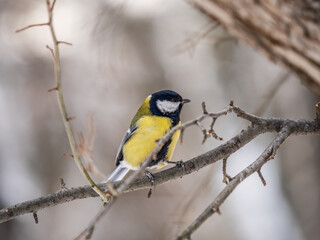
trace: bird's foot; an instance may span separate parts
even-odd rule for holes
[[[145,175],[147,176],[151,183],[151,188],[149,190],[148,194],[148,198],[150,198],[152,194],[152,188],[153,188],[155,184],[154,185],[155,180],[153,179],[155,179],[153,174],[150,172],[146,170],[145,171]]]
[[[179,161],[165,161],[166,163],[171,164],[175,164],[178,168],[182,168],[185,173],[185,163],[181,160]]]

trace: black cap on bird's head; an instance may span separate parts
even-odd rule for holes
[[[176,125],[180,120],[180,113],[183,105],[191,101],[188,99],[184,99],[177,93],[173,91],[169,90],[164,90],[151,94],[150,103],[150,110],[153,115],[170,117]]]

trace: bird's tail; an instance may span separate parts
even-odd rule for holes
[[[113,182],[122,180],[126,174],[127,174],[130,169],[126,167],[121,166],[121,164],[117,166],[108,177],[105,181],[102,182],[104,183],[109,182]]]

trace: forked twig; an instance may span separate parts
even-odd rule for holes
[[[282,143],[289,137],[292,132],[291,126],[284,126],[281,130],[276,137],[271,143],[259,157],[256,161],[251,164],[235,176],[229,184],[225,187],[208,207],[195,219],[193,223],[188,226],[175,240],[190,239],[192,233],[197,229],[211,216],[215,213],[219,213],[219,208],[226,199],[240,183],[254,173],[260,171],[261,167],[269,160],[267,160],[273,153],[273,148],[279,148]]]
[[[51,35],[53,41],[54,49],[50,48],[47,44],[47,47],[50,51],[52,57],[54,61],[54,68],[55,74],[56,86],[48,91],[50,92],[55,90],[57,94],[57,98],[60,111],[65,128],[72,152],[72,156],[81,172],[87,180],[90,185],[98,194],[105,203],[109,200],[106,195],[91,178],[81,161],[80,157],[77,150],[74,135],[71,127],[70,120],[74,119],[74,117],[69,117],[65,106],[64,99],[62,91],[61,76],[61,69],[60,58],[59,43],[65,43],[67,42],[58,41],[56,35],[55,30],[53,24],[53,11],[57,0],[53,0],[51,5],[50,0],[46,0],[47,9],[48,15],[48,23],[34,24],[30,25],[21,29],[17,30],[18,33],[29,28],[39,26],[49,26],[50,31]]]

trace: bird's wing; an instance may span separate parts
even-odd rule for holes
[[[118,166],[120,161],[123,160],[123,150],[122,152],[123,146],[130,138],[135,132],[137,130],[137,126],[135,125],[134,125],[130,127],[127,131],[123,139],[122,140],[117,153],[116,162],[116,166]]]

